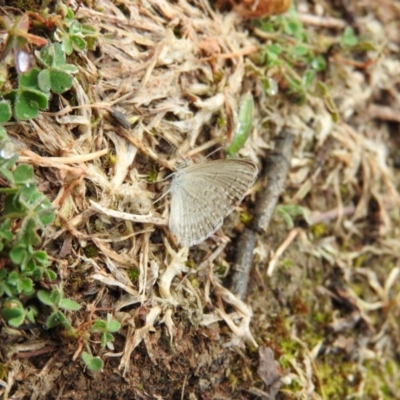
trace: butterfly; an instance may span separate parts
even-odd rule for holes
[[[174,175],[170,188],[171,198],[169,221],[169,228],[180,244],[185,247],[190,247],[203,241],[221,227],[224,218],[239,204],[253,184],[258,174],[258,170],[255,164],[249,160],[231,159],[206,161],[188,166],[178,170]]]

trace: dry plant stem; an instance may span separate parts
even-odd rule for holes
[[[253,222],[252,229],[245,229],[238,242],[236,258],[234,263],[230,286],[230,290],[242,300],[246,295],[255,244],[256,244],[256,232],[263,233],[267,231],[270,220],[283,187],[289,170],[292,150],[293,134],[286,132],[276,138],[276,143],[275,150],[270,156],[266,165],[262,173],[262,180],[266,180],[268,183],[264,191],[258,197],[256,205],[256,214]]]
[[[147,215],[136,215],[128,213],[121,212],[104,207],[97,203],[91,200],[89,200],[92,208],[102,213],[111,217],[131,221],[137,223],[148,223],[156,225],[167,225],[167,221],[161,218],[153,217],[151,214]]]
[[[272,276],[272,274],[277,264],[280,257],[302,230],[299,228],[294,228],[289,234],[284,241],[278,248],[275,252],[268,265],[267,272],[267,276]]]

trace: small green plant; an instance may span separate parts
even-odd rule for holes
[[[8,182],[8,187],[0,187],[0,192],[3,196],[4,204],[3,213],[0,218],[0,253],[2,257],[2,266],[0,270],[0,299],[5,298],[1,307],[1,314],[11,326],[19,327],[27,319],[33,323],[37,315],[37,310],[29,304],[30,298],[34,297],[36,292],[35,283],[44,279],[49,282],[54,281],[57,276],[55,272],[48,268],[49,264],[47,254],[43,251],[35,249],[41,242],[38,231],[53,222],[55,215],[53,207],[45,195],[38,190],[34,178],[32,168],[28,165],[22,164],[16,167],[18,157],[12,143],[8,138],[4,128],[0,127],[0,176]]]
[[[346,27],[341,37],[340,38],[340,44],[342,48],[350,48],[356,46],[359,42],[358,38],[357,37],[354,32],[353,28],[349,27]]]
[[[310,89],[318,73],[326,69],[326,61],[324,57],[317,52],[316,48],[308,43],[308,39],[302,24],[293,11],[290,16],[281,16],[269,18],[258,22],[258,27],[263,31],[271,35],[272,42],[264,46],[260,53],[260,62],[269,68],[273,68],[280,71],[287,87],[288,91],[294,101],[300,103],[304,103],[306,94]],[[264,84],[267,94],[271,89],[271,79],[263,78]]]
[[[65,92],[71,88],[73,79],[71,74],[78,72],[78,68],[71,64],[66,63],[65,55],[59,43],[55,43],[43,47],[36,55],[39,61],[43,66],[42,71],[38,68],[33,68],[29,71],[20,75],[18,88],[13,90],[5,95],[5,99],[12,102],[14,110],[14,117],[18,120],[26,120],[34,118],[38,115],[39,111],[47,108],[51,92],[58,94]],[[0,107],[0,115],[3,122],[10,118],[9,113],[6,108],[6,102],[3,100],[3,111]]]
[[[36,53],[38,60],[44,67],[39,73],[37,78],[39,87],[44,93],[48,93],[51,91],[55,93],[60,94],[68,90],[72,87],[72,83],[73,79],[71,74],[74,74],[78,72],[78,68],[71,64],[66,63],[66,56],[60,43],[54,43],[53,44],[43,47],[40,52]]]
[[[63,12],[65,16],[59,25],[55,34],[57,40],[61,41],[63,50],[67,55],[71,55],[73,51],[83,52],[87,50],[87,48],[93,48],[94,43],[98,35],[97,29],[89,25],[80,23],[76,20],[73,12],[71,9],[64,6]]]
[[[94,333],[101,333],[101,347],[105,348],[106,347],[111,350],[114,350],[113,342],[115,337],[111,334],[120,330],[121,324],[117,320],[113,319],[112,314],[107,314],[107,320],[98,319],[94,321],[89,332]],[[81,333],[80,337],[81,345],[85,345],[87,351],[82,352],[81,357],[85,364],[91,371],[96,372],[100,371],[103,367],[103,362],[100,357],[94,356],[92,354],[89,345],[89,341],[90,335],[86,334],[88,333]],[[84,325],[90,324],[89,322]],[[82,326],[80,330],[82,332]]]
[[[7,38],[5,47],[0,56],[0,61],[4,60],[11,51],[14,55],[14,64],[18,72],[18,87],[6,93],[0,93],[8,102],[0,99],[0,123],[4,123],[11,118],[10,107],[11,103],[15,120],[28,120],[36,117],[40,111],[47,108],[51,93],[60,94],[72,88],[73,77],[78,71],[77,67],[66,62],[66,54],[70,55],[73,50],[86,51],[89,42],[93,45],[97,35],[96,30],[89,26],[83,25],[74,19],[74,15],[70,9],[65,9],[65,19],[58,18],[48,21],[35,14],[35,17],[42,21],[47,28],[46,21],[49,25],[49,29],[56,24],[62,43],[49,43],[46,39],[28,33],[29,25],[29,13],[17,18],[12,22],[5,16],[1,20],[6,28]],[[38,46],[44,46],[41,50],[35,52],[37,60],[42,67],[40,68],[34,67],[34,58],[28,49],[27,44],[32,44]]]
[[[44,304],[48,306],[52,309],[52,313],[48,317],[45,324],[47,328],[53,328],[61,323],[67,331],[72,328],[70,323],[64,314],[60,309],[72,311],[77,311],[80,309],[80,305],[74,301],[64,297],[63,289],[60,287],[53,289],[50,293],[49,291],[39,290],[37,294],[38,299]]]
[[[95,321],[91,329],[91,332],[97,332],[101,333],[101,346],[109,348],[110,350],[114,350],[114,347],[112,343],[114,340],[112,333],[119,331],[121,325],[118,321],[113,319],[111,314],[107,314],[107,320],[105,321],[100,319]]]

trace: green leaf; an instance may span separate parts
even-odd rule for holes
[[[28,250],[26,246],[24,245],[17,245],[12,248],[12,249],[9,254],[12,262],[17,265],[21,265],[29,256]]]
[[[72,22],[69,28],[69,33],[72,35],[81,34],[82,32],[82,25],[76,20]]]
[[[11,297],[16,294],[15,288],[11,287],[6,283],[8,282],[3,282],[1,283],[0,284],[0,293],[1,293],[0,297],[4,294],[2,293],[6,293],[7,296]]]
[[[93,324],[91,330],[93,332],[103,332],[107,330],[107,322],[103,320],[96,320]]]
[[[269,62],[272,62],[278,60],[279,56],[282,52],[282,49],[280,45],[276,44],[272,44],[266,48],[266,54]]]
[[[39,235],[37,233],[37,224],[34,218],[25,217],[23,221],[22,225],[17,235],[17,240],[22,243],[28,246],[32,245],[35,246],[40,244],[41,242]],[[26,260],[28,263],[31,259],[31,252]]]
[[[31,323],[35,323],[36,318],[39,314],[39,313],[36,307],[32,306],[28,306],[26,309],[26,317]]]
[[[36,262],[41,265],[43,266],[47,266],[49,262],[48,259],[46,252],[42,251],[37,251],[33,253],[33,256]]]
[[[64,52],[60,43],[52,43],[49,47],[49,51],[52,55],[52,59],[51,66],[55,68],[62,66],[66,64],[66,57]]]
[[[8,243],[13,239],[13,235],[11,231],[11,221],[10,219],[6,219],[0,226],[0,239],[4,239],[5,242]]]
[[[52,302],[54,305],[58,305],[61,299],[63,294],[61,289],[53,289],[50,294],[50,299],[51,297]]]
[[[37,221],[41,226],[45,226],[51,224],[55,219],[55,215],[54,208],[51,203],[47,198],[44,198],[42,202],[40,204],[36,209],[37,213],[38,211],[38,216]]]
[[[6,309],[2,309],[1,313],[4,318],[8,321],[9,325],[14,327],[18,327],[23,324],[23,323],[25,319],[25,311],[22,309],[11,309],[13,310]]]
[[[51,91],[51,70],[49,69],[45,69],[41,71],[40,72],[38,78],[38,84],[40,88],[43,92],[48,93]]]
[[[88,369],[94,372],[97,372],[102,370],[104,364],[102,360],[98,357],[94,357],[88,353],[86,352],[82,352],[82,358]]]
[[[35,260],[30,260],[33,261],[33,268],[28,270],[28,268],[26,269],[24,273],[27,275],[31,276],[33,280],[38,281],[42,279],[43,275],[43,268],[41,267],[37,267],[34,261]]]
[[[37,293],[37,298],[44,304],[49,306],[53,306],[54,304],[49,292],[44,290],[39,290]]]
[[[85,24],[83,24],[81,25],[82,33],[85,37],[88,36],[97,36],[98,34],[98,33],[97,29],[93,26]]]
[[[62,45],[63,49],[67,55],[71,55],[73,51],[73,48],[72,41],[69,35],[64,35],[62,41]]]
[[[20,193],[19,200],[22,205],[27,209],[29,210],[33,210],[40,205],[40,204],[45,198],[45,197],[41,192],[37,190],[36,185],[31,183],[27,183],[21,188]]]
[[[108,322],[107,329],[108,332],[116,332],[120,330],[121,326],[120,322],[116,320],[112,320]]]
[[[57,279],[57,274],[52,270],[48,269],[44,269],[43,274],[44,279],[45,279],[49,281],[53,281]]]
[[[62,323],[63,324],[65,323],[66,319],[64,315],[59,311],[55,311],[47,318],[46,322],[46,326],[51,329]]]
[[[21,291],[22,291],[28,296],[32,295],[34,293],[34,289],[32,280],[30,278],[26,277],[25,277],[20,280],[21,285]]]
[[[34,182],[34,175],[33,170],[31,166],[26,164],[20,164],[14,171],[13,173],[14,179],[15,184],[20,185],[25,185],[26,183],[30,183]]]
[[[305,89],[309,88],[313,81],[314,81],[316,74],[314,70],[306,70],[302,78],[302,82],[303,86]]]
[[[68,71],[54,70],[50,70],[50,80],[51,90],[55,93],[59,94],[63,93],[68,90],[72,87],[73,79],[69,74]],[[64,68],[67,69],[69,68]]]
[[[5,130],[0,126],[0,135],[3,139],[0,139],[0,174],[4,176],[10,184],[13,184],[13,175],[11,171],[19,157],[14,144],[9,140]]]
[[[18,93],[14,103],[14,115],[17,120],[26,120],[35,118],[38,114],[40,109],[46,109],[48,106],[48,97],[43,92],[35,90],[28,90],[26,89]]]
[[[11,326],[16,327],[20,326],[24,322],[25,316],[25,311],[21,301],[15,298],[9,298],[4,302],[3,307],[1,311],[1,315],[6,319]]]
[[[2,140],[0,143],[0,164],[4,167],[9,168],[13,166],[14,164],[14,160],[16,161],[18,158],[17,152],[15,146],[10,140],[6,139],[7,140]]]
[[[9,101],[5,100],[0,100],[0,124],[4,123],[10,120],[12,115],[11,103]]]
[[[7,281],[10,285],[16,286],[19,280],[19,275],[17,271],[11,271],[8,276]]]
[[[63,298],[65,299],[61,299],[58,304],[60,308],[67,310],[76,311],[80,309],[82,307],[76,301],[68,299],[69,298]]]
[[[251,93],[246,93],[242,98],[240,103],[240,107],[237,126],[236,126],[231,143],[226,149],[225,152],[228,156],[232,156],[236,154],[243,146],[248,138],[251,128],[253,119],[254,101]]]
[[[14,219],[16,213],[17,215],[22,213],[23,209],[22,205],[20,204],[18,200],[18,196],[15,194],[10,194],[5,197],[4,204],[4,215],[12,215]]]
[[[83,38],[80,36],[74,35],[70,37],[74,48],[77,51],[85,51],[87,48],[87,44],[84,38]]]
[[[73,19],[75,15],[74,14],[73,10],[70,8],[66,7],[67,11],[66,9],[66,17],[64,18],[69,19]]]
[[[107,332],[104,332],[101,337],[101,345],[103,348],[107,346],[107,344],[115,340],[112,334]]]
[[[308,50],[306,46],[300,45],[296,45],[292,50],[293,55],[299,57],[304,56],[308,54]]]
[[[51,67],[53,59],[53,49],[52,45],[46,45],[48,46],[43,46],[40,51],[35,53],[38,59],[43,65],[47,67]]]
[[[19,88],[22,89],[40,90],[38,84],[38,76],[40,72],[39,68],[34,68],[29,71],[20,75],[19,80]]]
[[[348,26],[347,26],[344,31],[342,37],[341,35],[340,42],[341,46],[345,48],[348,47],[352,47],[356,46],[358,42],[358,38],[356,36],[352,27]]]
[[[7,132],[1,125],[0,127],[0,141],[5,141],[7,140],[8,142],[9,138],[7,134]]]
[[[51,329],[52,328],[56,327],[57,325],[62,324],[67,330],[71,330],[71,326],[68,320],[62,312],[58,311],[55,311],[47,318],[46,322],[46,326]]]
[[[327,64],[325,58],[322,56],[320,55],[312,59],[311,63],[311,67],[315,70],[319,72],[324,71],[326,70]]]

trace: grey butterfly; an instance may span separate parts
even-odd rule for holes
[[[257,176],[258,170],[253,162],[246,160],[227,159],[223,160],[207,161],[188,166],[177,171],[174,175],[171,185],[171,203],[169,221],[169,228],[182,246],[189,247],[205,240],[221,226],[225,217],[232,212],[236,205],[239,204],[253,184]]]

